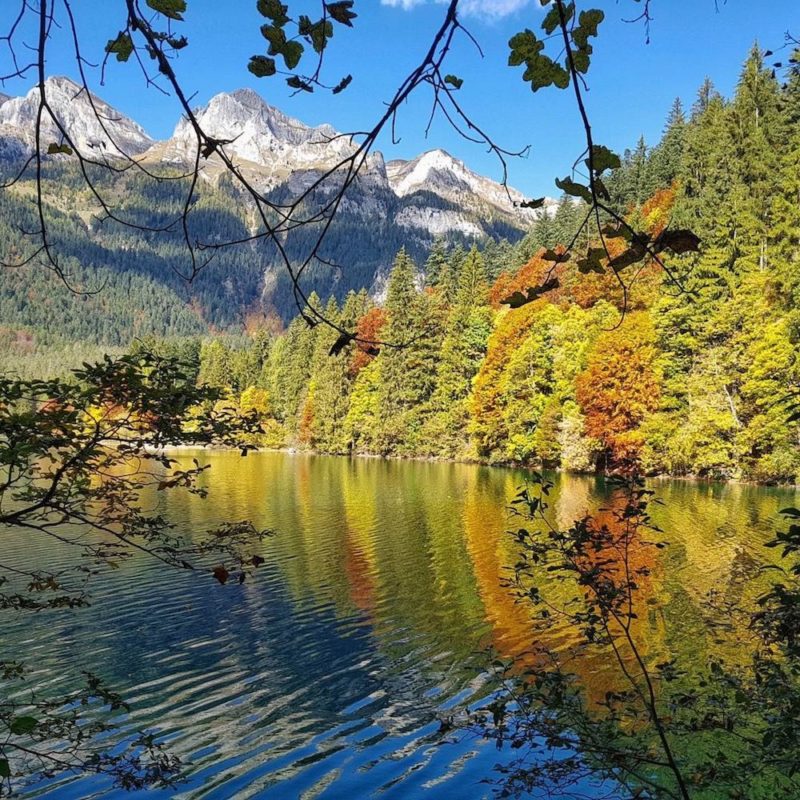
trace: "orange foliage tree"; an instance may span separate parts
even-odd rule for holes
[[[640,426],[659,407],[661,374],[658,362],[654,327],[647,312],[637,312],[629,315],[619,327],[600,334],[590,355],[586,370],[576,379],[576,397],[585,415],[586,432],[603,443],[614,467],[622,467],[637,463],[644,441]]]
[[[544,260],[541,256],[546,252],[543,248],[513,275],[507,272],[502,273],[497,279],[491,288],[489,298],[491,305],[497,309],[505,299],[517,291],[525,293],[531,287],[542,286],[545,282],[553,278],[560,278],[564,269],[563,265]],[[545,296],[553,302],[557,302],[560,296],[558,289],[548,292]],[[555,252],[561,252],[565,249],[559,246]]]
[[[369,342],[379,342],[381,332],[386,322],[386,311],[379,307],[373,307],[360,317],[357,323],[356,330],[357,343],[348,367],[348,373],[350,377],[355,377],[373,358],[378,345],[370,345]]]

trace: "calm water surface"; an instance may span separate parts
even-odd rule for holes
[[[278,533],[262,548],[266,562],[253,582],[221,588],[206,578],[164,570],[142,557],[94,580],[92,608],[75,612],[2,616],[1,658],[25,657],[39,686],[57,691],[73,685],[76,671],[86,668],[102,676],[132,703],[134,712],[118,720],[123,729],[156,728],[190,767],[188,780],[175,790],[125,793],[96,777],[55,780],[35,786],[25,796],[57,799],[137,797],[216,798],[481,798],[493,794],[483,781],[507,755],[472,737],[445,746],[438,742],[439,717],[460,703],[476,702],[487,693],[482,652],[488,645],[509,656],[523,652],[529,640],[527,614],[499,584],[504,568],[515,560],[504,509],[525,477],[524,472],[462,465],[357,460],[265,453],[242,458],[232,453],[200,454],[210,463],[209,498],[171,497],[166,510],[188,535],[220,521],[247,518]],[[653,513],[672,545],[655,555],[646,592],[651,612],[641,622],[650,652],[687,659],[700,658],[715,645],[704,624],[702,600],[711,589],[735,598],[757,592],[765,542],[775,530],[778,509],[800,501],[795,491],[665,481],[654,485],[665,504]],[[603,504],[608,494],[599,478],[557,477],[552,506],[562,526]],[[615,678],[593,663],[585,676],[591,688],[603,693]],[[9,547],[14,558],[43,561],[43,553],[22,539]],[[554,627],[551,646],[558,647],[569,634]]]

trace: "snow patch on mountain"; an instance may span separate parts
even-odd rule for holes
[[[232,159],[258,171],[261,188],[270,188],[282,184],[297,172],[318,173],[329,170],[352,155],[357,147],[349,137],[340,135],[329,125],[310,127],[270,105],[253,90],[241,89],[230,93],[222,93],[213,97],[206,106],[195,110],[198,123],[209,136],[225,142],[224,150]],[[193,162],[197,149],[197,141],[194,130],[188,119],[184,118],[178,124],[171,139],[156,146],[151,154],[162,160],[183,164]],[[382,157],[369,159],[366,172],[375,171],[385,176],[385,168]]]

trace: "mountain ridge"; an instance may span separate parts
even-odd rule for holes
[[[442,149],[433,149],[409,160],[393,159],[387,163],[379,150],[370,153],[358,177],[362,189],[375,197],[390,192],[396,198],[395,223],[414,234],[437,235],[459,234],[473,239],[492,234],[487,222],[496,220],[521,233],[536,219],[553,208],[556,201],[548,199],[543,212],[522,208],[523,194],[477,173]],[[236,160],[259,191],[270,192],[284,187],[290,194],[300,193],[326,171],[350,157],[358,148],[351,138],[328,125],[310,126],[271,105],[252,89],[244,88],[216,94],[195,112],[204,130],[216,139],[227,140],[226,152]],[[119,112],[97,95],[88,93],[71,79],[61,76],[46,79],[46,96],[51,107],[81,154],[91,158],[120,157],[123,153],[152,162],[184,167],[194,162],[196,145],[191,125],[185,116],[177,122],[171,138],[155,141],[135,120]],[[19,157],[32,149],[38,90],[35,86],[25,96],[0,99],[0,157]],[[351,210],[369,215],[393,212],[385,202],[367,202],[364,210],[351,203]],[[201,163],[201,171],[213,181],[224,171],[217,156]],[[51,118],[45,124],[45,137],[60,145],[64,136]],[[450,208],[438,209],[426,203],[426,195],[441,199]]]

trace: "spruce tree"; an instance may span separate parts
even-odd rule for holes
[[[650,178],[653,184],[653,189],[670,187],[678,176],[680,170],[686,124],[686,120],[681,100],[677,97],[669,113],[661,141],[652,153],[650,167]]]
[[[382,332],[382,338],[386,343],[379,354],[381,381],[379,400],[380,412],[376,440],[383,453],[407,452],[419,429],[421,406],[429,396],[432,367],[425,357],[426,320],[425,315],[426,304],[417,290],[417,272],[415,264],[403,248],[397,255],[390,275],[386,300],[387,322]]]
[[[745,63],[731,108],[730,121],[735,149],[733,162],[740,191],[738,195],[736,237],[741,260],[739,268],[766,270],[769,264],[768,237],[773,188],[778,170],[778,151],[782,144],[780,136],[782,132],[779,85],[773,73],[765,67],[761,50],[755,45]]]
[[[447,261],[448,261],[446,244],[441,237],[436,237],[433,242],[425,265],[425,280],[426,286],[433,287],[439,287],[447,272]]]
[[[351,353],[347,348],[333,355],[330,351],[339,336],[339,330],[327,326],[317,337],[312,358],[308,395],[311,399],[311,406],[308,411],[310,430],[310,443],[317,450],[333,453],[344,453],[347,449],[344,422],[347,415],[350,384],[347,369]],[[331,297],[325,307],[325,316],[334,325],[342,325],[344,320],[335,299]],[[348,299],[351,306],[355,305],[357,296],[353,294]]]
[[[452,457],[464,452],[468,442],[466,433],[469,421],[468,402],[473,378],[476,374],[485,355],[487,342],[491,329],[492,315],[487,303],[487,288],[485,266],[482,256],[474,246],[464,260],[454,303],[448,318],[436,375],[436,387],[430,402],[430,416],[427,421],[424,438],[431,454]]]

